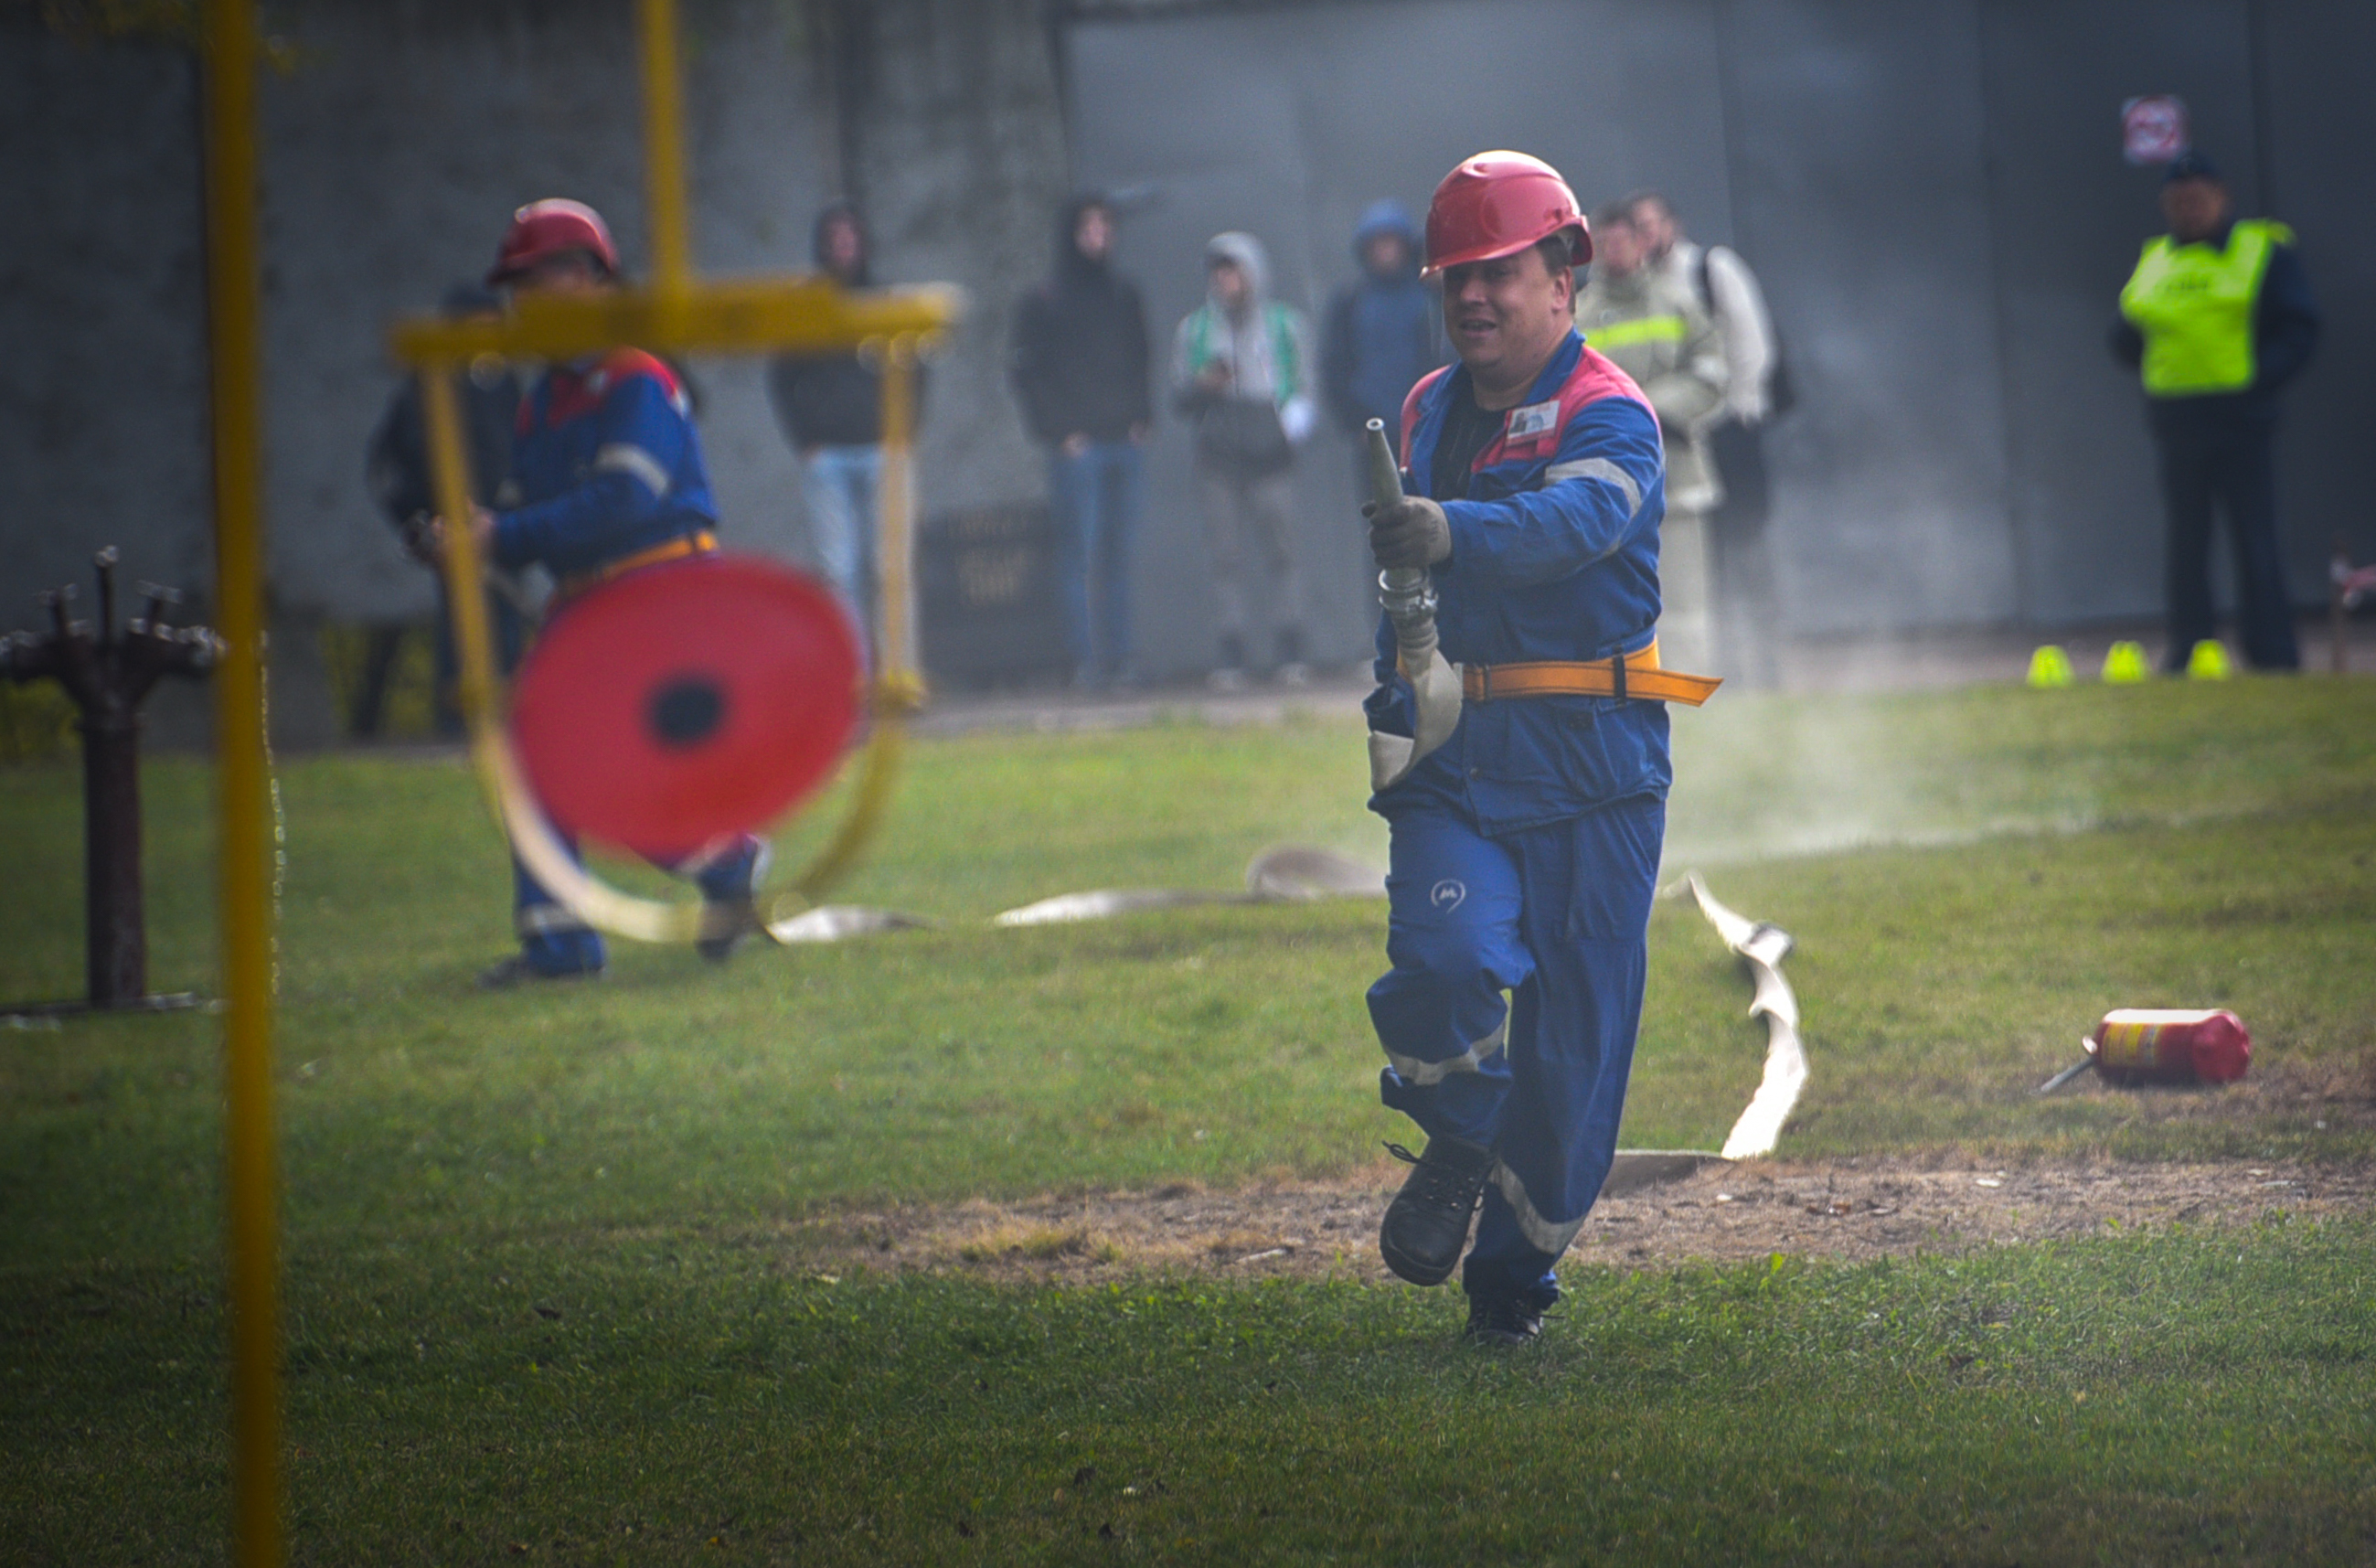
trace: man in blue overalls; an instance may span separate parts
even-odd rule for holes
[[[716,510],[686,392],[670,366],[643,350],[619,349],[551,368],[520,403],[512,465],[522,504],[503,512],[476,512],[472,525],[482,548],[503,567],[544,566],[557,584],[552,613],[565,614],[569,600],[630,571],[716,551]],[[620,269],[617,250],[599,213],[575,201],[550,199],[522,207],[515,215],[488,282],[521,293],[586,294],[613,289]],[[522,949],[480,975],[481,984],[497,989],[528,980],[599,976],[607,961],[602,939],[539,884],[515,858],[516,924]],[[693,878],[712,903],[746,907],[766,856],[761,840],[741,834],[668,868]],[[699,944],[705,956],[722,962],[737,938],[716,937]]]
[[[1669,769],[1666,700],[1703,701],[1716,683],[1658,669],[1655,636],[1664,476],[1657,421],[1637,386],[1574,332],[1572,268],[1590,260],[1591,238],[1572,193],[1554,169],[1525,154],[1493,151],[1462,162],[1437,188],[1427,220],[1427,271],[1442,278],[1446,334],[1461,362],[1415,386],[1401,416],[1405,497],[1366,508],[1380,566],[1432,569],[1442,655],[1459,665],[1464,703],[1449,737],[1377,790],[1371,805],[1391,823],[1389,970],[1368,992],[1373,1023],[1388,1058],[1381,1095],[1426,1131],[1430,1143],[1382,1223],[1381,1253],[1396,1274],[1424,1286],[1447,1279],[1465,1252],[1469,1338],[1500,1345],[1532,1341],[1558,1291],[1552,1266],[1581,1226],[1611,1162],[1643,1001],[1647,921],[1661,848]],[[1370,727],[1383,736],[1420,735],[1419,695],[1398,667],[1391,625],[1384,625]]]

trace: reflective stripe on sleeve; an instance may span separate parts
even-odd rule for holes
[[[631,444],[614,443],[600,447],[596,454],[592,467],[599,471],[624,472],[638,481],[657,496],[665,496],[671,488],[668,471],[648,451]]]
[[[1610,459],[1597,457],[1550,466],[1545,470],[1544,482],[1549,485],[1577,478],[1601,481],[1616,487],[1626,499],[1629,517],[1638,513],[1644,497],[1641,487],[1624,469]]]
[[[1497,1159],[1491,1179],[1513,1210],[1521,1232],[1533,1248],[1555,1257],[1563,1253],[1586,1221],[1582,1214],[1571,1221],[1554,1222],[1545,1219],[1533,1206],[1519,1177],[1506,1163]]]
[[[1455,1072],[1480,1072],[1483,1063],[1503,1049],[1506,1029],[1506,1023],[1482,1040],[1473,1043],[1462,1053],[1439,1062],[1429,1062],[1388,1051],[1389,1062],[1399,1077],[1414,1087],[1431,1087]]]

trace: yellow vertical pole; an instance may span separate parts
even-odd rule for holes
[[[639,22],[647,185],[653,271],[652,289],[664,300],[683,297],[691,290],[692,279],[683,133],[680,52],[674,0],[640,0]]]
[[[452,364],[430,361],[419,372],[434,498],[446,531],[443,569],[457,647],[460,705],[475,741],[484,722],[494,718],[493,664],[480,552],[469,534],[473,514],[467,445],[464,440]]]
[[[881,373],[882,473],[877,505],[877,553],[881,600],[877,622],[880,630],[879,681],[903,701],[920,695],[912,571],[913,467],[912,451],[915,339],[903,333],[882,344]]]
[[[861,353],[879,351],[883,468],[877,500],[878,648],[873,696],[875,731],[857,789],[857,802],[838,837],[792,885],[795,892],[814,903],[852,867],[877,829],[888,806],[904,744],[904,721],[925,699],[920,663],[913,587],[913,461],[915,336],[900,334],[861,345]]]
[[[220,921],[224,1001],[226,1265],[232,1360],[232,1561],[245,1568],[279,1563],[282,1557],[279,1286],[279,1188],[273,1108],[269,800],[264,730],[261,359],[255,63],[259,48],[252,0],[206,0],[203,36],[207,246],[217,584],[214,620],[225,647],[215,671],[219,788]]]

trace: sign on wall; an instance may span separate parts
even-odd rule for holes
[[[2183,101],[2173,95],[2154,95],[2128,99],[2121,106],[2123,156],[2129,163],[2138,165],[2166,164],[2188,151],[2190,142],[2188,113]]]

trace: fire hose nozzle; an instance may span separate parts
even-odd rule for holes
[[[1445,742],[1459,722],[1463,693],[1459,673],[1444,658],[1438,646],[1437,599],[1426,568],[1390,568],[1379,574],[1380,603],[1393,629],[1400,668],[1411,683],[1414,696],[1414,733],[1405,736],[1372,731],[1370,740],[1372,789],[1383,790],[1400,781],[1419,761]],[[1371,419],[1366,427],[1369,467],[1373,501],[1380,508],[1401,501],[1405,493],[1401,473],[1382,420]]]
[[[1435,646],[1434,623],[1437,601],[1427,569],[1406,567],[1383,570],[1379,576],[1380,603],[1394,626],[1408,667],[1418,668]],[[1372,501],[1381,507],[1405,495],[1401,476],[1383,420],[1372,418],[1366,427]]]

